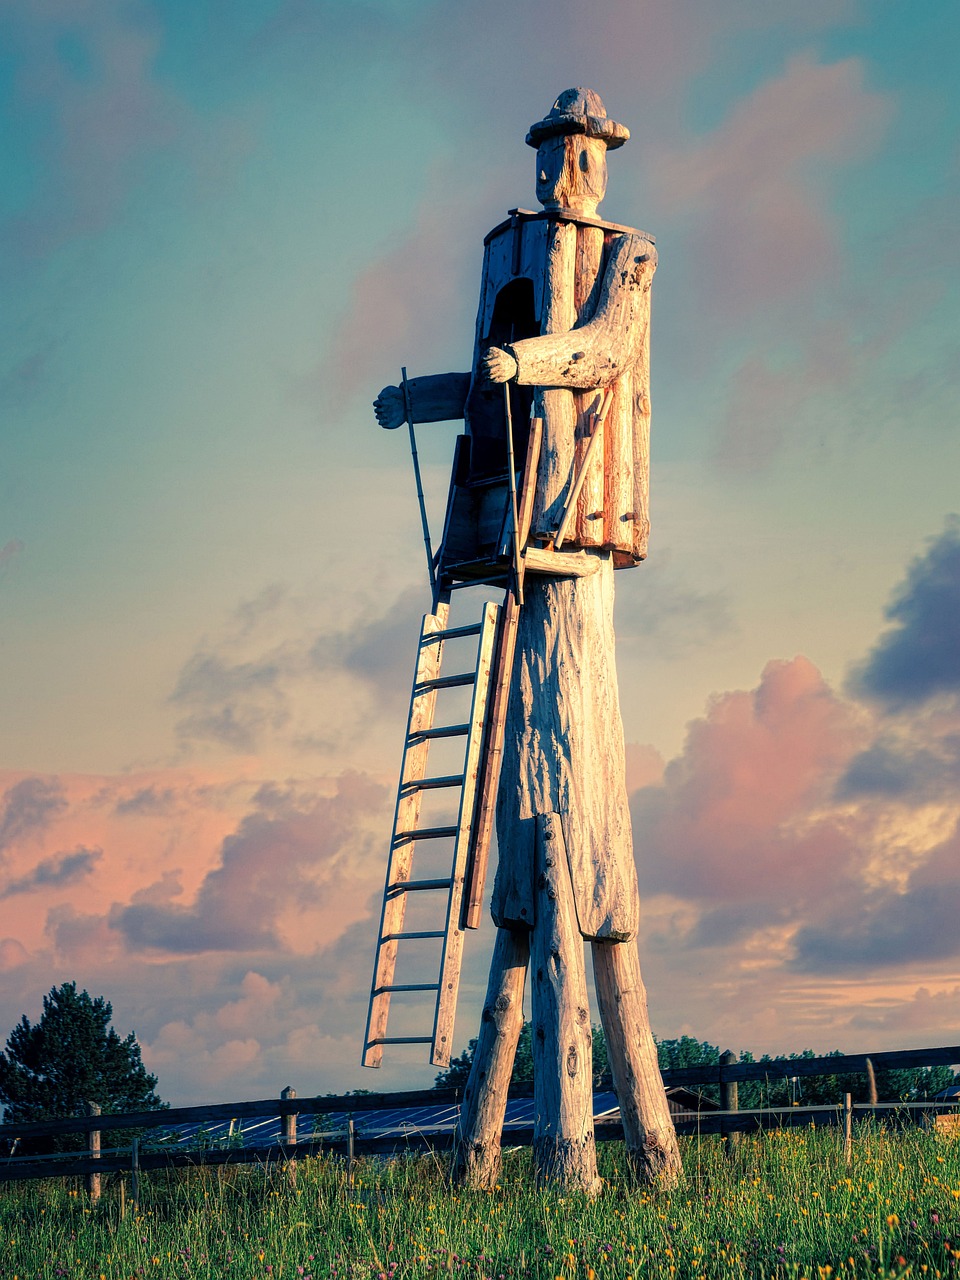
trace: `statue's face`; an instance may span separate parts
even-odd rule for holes
[[[538,200],[546,209],[565,208],[578,213],[593,215],[605,193],[607,176],[606,145],[602,140],[579,135],[560,135],[545,139],[537,151],[536,190]]]

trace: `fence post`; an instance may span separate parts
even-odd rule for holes
[[[281,1116],[281,1141],[285,1149],[289,1149],[297,1145],[297,1113],[288,1113]],[[288,1158],[287,1163],[287,1176],[291,1183],[296,1183],[297,1171],[296,1161]],[[287,1086],[281,1092],[281,1100],[295,1099],[297,1095],[294,1088]]]
[[[347,1130],[348,1154],[348,1188],[352,1191],[354,1183],[355,1139],[355,1131],[353,1115],[351,1113],[348,1117]]]
[[[738,1085],[736,1081],[726,1081],[721,1070],[720,1098],[722,1110],[734,1112],[738,1110]],[[739,1133],[728,1129],[726,1120],[724,1120],[725,1145],[728,1157],[732,1157],[736,1151],[739,1140]],[[721,1069],[732,1065],[737,1061],[736,1056],[730,1049],[721,1054],[720,1063]]]
[[[101,1194],[101,1173],[91,1172],[87,1174],[87,1189],[91,1202],[97,1202]],[[99,1159],[101,1147],[101,1134],[99,1130],[91,1130],[88,1134],[88,1153],[92,1159]],[[101,1106],[92,1100],[85,1103],[87,1116],[99,1116],[101,1112]]]
[[[131,1145],[131,1195],[132,1211],[136,1217],[139,1210],[139,1137],[133,1137]]]
[[[844,1156],[845,1164],[849,1168],[852,1162],[852,1129],[853,1111],[852,1096],[850,1092],[844,1093],[843,1110]]]

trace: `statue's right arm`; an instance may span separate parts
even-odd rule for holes
[[[471,373],[446,373],[408,379],[407,386],[413,423],[436,422],[463,418],[471,379]],[[406,418],[402,389],[394,385],[382,389],[374,404],[375,414],[380,425],[386,429],[394,429],[402,425]]]

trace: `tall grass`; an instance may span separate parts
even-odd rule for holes
[[[537,1277],[594,1280],[705,1277],[803,1277],[956,1276],[960,1265],[960,1142],[915,1129],[894,1132],[866,1124],[858,1130],[851,1168],[846,1168],[837,1130],[789,1131],[744,1138],[733,1161],[726,1159],[721,1139],[683,1139],[686,1179],[681,1191],[657,1194],[630,1186],[620,1144],[606,1144],[599,1156],[607,1188],[597,1200],[532,1189],[528,1151],[507,1153],[501,1185],[494,1194],[454,1192],[445,1185],[443,1160],[426,1157],[358,1161],[351,1184],[342,1161],[330,1158],[303,1160],[292,1185],[284,1169],[203,1169],[146,1178],[139,1213],[121,1212],[120,1181],[109,1182],[97,1206],[68,1183],[13,1184],[0,1194],[0,1278],[220,1277],[265,1280],[402,1280],[406,1277]]]

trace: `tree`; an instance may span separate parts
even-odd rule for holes
[[[0,1054],[0,1097],[6,1123],[27,1123],[85,1115],[87,1101],[97,1102],[105,1114],[162,1109],[167,1106],[154,1091],[158,1081],[142,1064],[140,1047],[133,1032],[122,1039],[111,1025],[113,1006],[102,997],[93,998],[70,981],[44,996],[42,1017],[32,1026],[25,1015],[7,1038],[6,1051]],[[29,1150],[68,1150],[83,1145],[83,1135],[67,1135],[30,1144]]]

